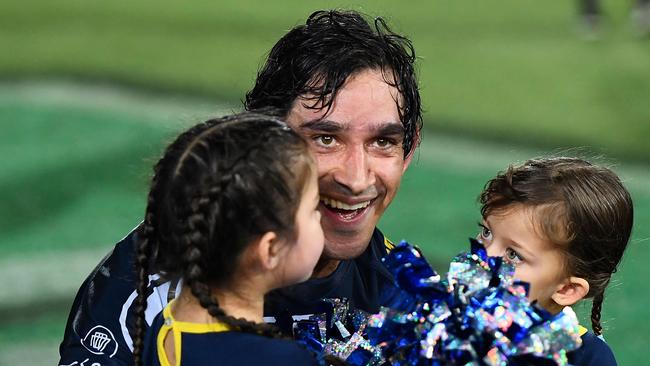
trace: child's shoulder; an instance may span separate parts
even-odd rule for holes
[[[231,331],[203,335],[202,340],[195,339],[190,341],[191,336],[184,339],[189,347],[194,349],[189,352],[197,354],[207,347],[217,352],[212,355],[220,360],[219,364],[226,365],[255,365],[259,364],[272,365],[285,365],[289,362],[295,365],[317,365],[316,360],[312,354],[292,340],[284,339],[274,339],[254,334]],[[190,346],[192,342],[194,347]]]
[[[582,346],[577,350],[569,353],[569,360],[572,365],[579,366],[616,366],[617,364],[613,353],[611,349],[605,341],[590,331],[582,335]]]
[[[307,350],[303,348],[294,341],[287,339],[275,339],[255,334],[215,329],[201,325],[188,327],[186,323],[175,323],[175,329],[181,340],[175,339],[179,344],[175,347],[180,351],[181,364],[202,365],[208,365],[217,364],[226,366],[263,364],[268,365],[318,365],[316,358]],[[144,357],[146,365],[159,365],[161,347],[158,343],[161,332],[166,332],[171,329],[165,325],[163,313],[159,313],[155,318],[145,337]]]

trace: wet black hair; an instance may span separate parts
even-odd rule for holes
[[[258,73],[255,85],[246,95],[245,106],[248,111],[266,107],[274,107],[286,116],[299,97],[306,102],[305,107],[329,110],[338,92],[349,78],[365,70],[381,70],[388,85],[395,86],[401,96],[396,101],[400,117],[405,130],[404,145],[404,157],[412,153],[419,142],[420,131],[422,127],[422,111],[417,79],[414,66],[416,58],[414,49],[410,40],[391,31],[385,20],[379,17],[370,24],[361,14],[351,11],[330,10],[313,12],[304,25],[296,26],[280,39],[271,50],[265,63]]]

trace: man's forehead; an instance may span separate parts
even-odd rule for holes
[[[308,94],[298,96],[294,101],[289,113],[300,116],[295,122],[303,123],[319,119],[326,119],[342,123],[346,123],[354,120],[390,122],[392,120],[400,120],[398,100],[402,97],[397,88],[386,81],[381,70],[366,69],[349,76],[343,85],[330,95]]]
[[[394,131],[403,131],[404,127],[396,107],[393,110],[384,108],[384,111],[372,110],[362,111],[335,109],[336,105],[320,109],[316,108],[309,108],[303,105],[297,105],[289,111],[286,120],[289,125],[296,129],[327,131],[367,130],[374,131],[386,129],[390,129]]]

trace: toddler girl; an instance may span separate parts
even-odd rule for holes
[[[605,290],[622,257],[630,236],[633,222],[633,207],[631,197],[617,176],[609,169],[593,165],[586,161],[572,158],[533,159],[519,166],[512,166],[489,181],[480,196],[482,221],[478,238],[485,246],[489,256],[501,256],[516,265],[515,278],[530,283],[529,297],[550,312],[556,313],[584,298],[593,298],[591,317],[593,333],[584,331],[582,347],[568,355],[572,365],[615,365],[616,361],[608,346],[599,336],[602,332],[600,319]]]

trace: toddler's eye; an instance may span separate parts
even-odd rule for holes
[[[507,248],[504,256],[505,260],[515,265],[517,265],[521,263],[524,259],[514,250],[510,248]]]
[[[492,240],[492,233],[490,229],[482,223],[478,223],[480,232],[479,233],[479,237],[483,242]]]

